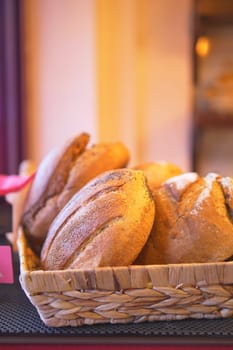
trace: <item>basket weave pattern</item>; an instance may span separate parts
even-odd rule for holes
[[[233,262],[201,264],[188,264],[152,266],[110,267],[88,270],[42,271],[38,260],[31,250],[28,245],[22,231],[18,240],[20,263],[20,284],[31,302],[36,308],[41,318],[46,325],[55,327],[66,326],[80,326],[85,324],[112,323],[135,323],[160,320],[179,320],[189,318],[218,318],[233,317]]]

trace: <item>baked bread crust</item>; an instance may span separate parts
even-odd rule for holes
[[[29,242],[33,250],[40,255],[41,248],[50,226],[55,217],[75,193],[81,189],[86,183],[97,175],[107,170],[117,168],[125,167],[129,160],[129,154],[128,150],[121,142],[101,144],[97,144],[88,149],[86,147],[89,140],[89,134],[83,133],[61,147],[50,152],[45,158],[40,165],[30,191],[26,204],[22,218],[22,225]]]
[[[172,163],[164,161],[158,161],[156,162],[145,162],[133,167],[133,169],[140,170],[144,171],[149,186],[152,192],[158,188],[163,182],[172,177],[179,175],[183,173],[182,169],[176,165]]]
[[[41,258],[42,266],[47,270],[51,270],[73,268],[79,268],[86,269],[104,266],[126,266],[132,263],[141,250],[147,239],[154,221],[155,207],[153,199],[147,185],[143,172],[125,168],[105,172],[92,180],[75,195],[71,199],[55,219],[51,226],[41,252]]]
[[[210,173],[205,177],[201,177],[195,173],[186,173],[170,179],[163,183],[159,189],[153,193],[156,206],[156,219],[148,240],[134,264],[155,264],[213,262],[222,261],[230,258],[233,254],[233,180],[229,178],[224,178],[214,173]]]
[[[63,146],[52,149],[45,157],[39,165],[37,171],[26,200],[22,214],[21,223],[27,238],[33,250],[38,254],[39,254],[41,247],[47,233],[47,231],[52,221],[60,209],[57,204],[59,195],[66,187],[69,182],[69,172],[74,165],[76,160],[85,149],[89,141],[89,134],[83,133],[70,139]]]

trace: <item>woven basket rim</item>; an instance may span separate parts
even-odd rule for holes
[[[22,229],[20,229],[18,241],[18,248],[20,264],[20,278],[21,284],[24,290],[30,293],[74,290],[91,290],[91,289],[120,291],[121,290],[135,288],[165,288],[169,286],[179,287],[179,285],[194,285],[198,286],[202,285],[212,285],[233,284],[233,261],[221,262],[173,264],[163,265],[138,265],[111,267],[98,267],[90,270],[72,269],[63,270],[45,271],[38,267],[38,261],[35,263],[35,255],[27,245],[27,242]]]

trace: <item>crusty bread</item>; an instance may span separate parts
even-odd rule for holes
[[[147,162],[139,164],[138,165],[133,167],[133,169],[140,170],[144,171],[149,186],[152,192],[158,188],[163,182],[172,177],[183,173],[182,169],[176,165],[172,163],[164,161],[159,161],[155,162]]]
[[[52,221],[60,209],[59,204],[59,196],[64,190],[69,189],[69,172],[73,167],[76,160],[85,149],[89,141],[89,136],[87,133],[83,133],[72,138],[61,146],[53,149],[48,153],[39,165],[33,182],[29,191],[23,211],[21,221],[22,226],[29,242],[33,250],[39,255],[40,250],[48,229]]]
[[[103,173],[88,183],[75,195],[71,199],[54,220],[51,226],[41,252],[41,258],[42,266],[47,270],[51,270],[71,268],[79,268],[86,269],[105,266],[117,266],[122,265],[126,266],[132,263],[141,250],[147,239],[154,221],[155,207],[153,199],[147,185],[143,172],[125,168],[125,169],[112,170]]]
[[[98,143],[87,149],[77,158],[75,165],[70,172],[69,181],[73,187],[73,193],[82,188],[85,184],[96,176],[100,174],[105,171],[110,170],[126,167],[129,161],[130,157],[129,151],[123,143],[119,142],[107,143]],[[68,191],[63,191],[59,199],[63,206],[70,198],[70,193],[67,194]]]
[[[159,189],[153,193],[156,207],[156,219],[148,240],[134,264],[163,264],[174,263],[211,262],[224,261],[233,255],[233,180],[229,178],[224,178],[214,173],[210,173],[205,177],[201,177],[195,173],[186,173],[172,178],[163,183]]]
[[[22,218],[22,225],[29,242],[34,251],[39,255],[43,243],[52,222],[56,216],[73,195],[85,185],[90,180],[102,172],[112,169],[125,167],[129,160],[129,153],[127,148],[120,142],[93,145],[90,149],[86,147],[89,141],[89,134],[83,133],[68,141],[66,144],[51,151],[40,164],[27,199]]]

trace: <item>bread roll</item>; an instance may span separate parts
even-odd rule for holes
[[[68,141],[65,145],[51,151],[40,164],[27,199],[22,218],[22,225],[32,249],[38,254],[40,254],[41,247],[47,234],[50,225],[56,216],[73,195],[91,179],[102,172],[111,169],[123,167],[128,163],[129,157],[129,153],[126,147],[120,142],[94,145],[90,148],[86,148],[89,141],[89,135],[84,133]]]
[[[155,162],[149,162],[143,163],[133,167],[133,169],[140,170],[144,171],[149,186],[152,191],[152,192],[158,188],[163,182],[172,177],[183,173],[182,169],[176,165],[172,163],[164,161],[159,161]]]
[[[41,258],[42,266],[47,270],[51,270],[73,268],[87,269],[95,267],[129,265],[133,262],[145,243],[149,235],[154,219],[155,211],[155,207],[153,199],[147,186],[143,172],[125,168],[116,170],[108,171],[100,175],[91,181],[85,186],[75,195],[71,199],[61,211],[53,222],[51,226],[41,252]]]
[[[233,255],[233,181],[229,178],[225,178],[213,173],[209,173],[206,177],[201,177],[195,173],[186,173],[167,180],[158,190],[153,192],[156,208],[156,219],[148,240],[134,264],[154,264],[211,262],[224,261]]]
[[[40,250],[48,229],[52,221],[60,209],[59,200],[60,194],[66,189],[70,187],[69,182],[69,172],[73,167],[76,160],[85,149],[89,141],[89,135],[86,133],[82,133],[69,140],[63,145],[54,149],[49,152],[39,165],[36,175],[29,191],[23,211],[21,220],[21,224],[32,248],[39,255]]]

